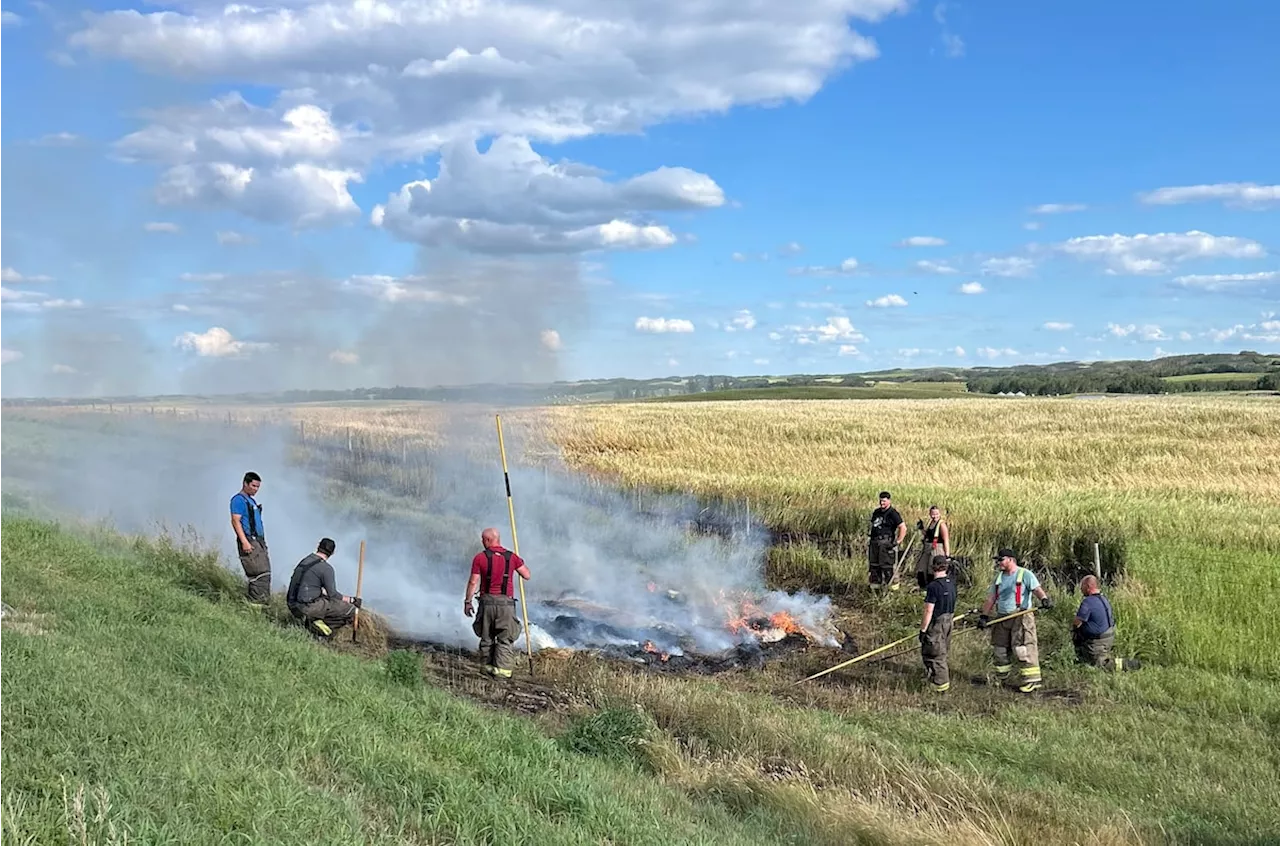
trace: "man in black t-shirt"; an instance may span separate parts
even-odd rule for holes
[[[868,551],[869,587],[874,591],[886,585],[892,591],[898,590],[897,565],[898,548],[907,533],[907,527],[900,514],[892,505],[889,491],[882,491],[879,495],[879,506],[871,515]]]
[[[948,655],[957,593],[954,579],[947,574],[948,562],[946,557],[939,555],[932,559],[933,580],[927,584],[919,637],[922,659],[934,692],[943,693],[949,689]]]

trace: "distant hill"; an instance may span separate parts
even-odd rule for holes
[[[299,390],[276,393],[208,396],[127,396],[86,399],[35,398],[3,399],[3,406],[200,402],[259,404],[396,402],[401,401],[520,404],[556,404],[666,398],[739,398],[854,398],[947,396],[966,391],[972,393],[1046,395],[1081,393],[1164,393],[1235,390],[1280,391],[1280,355],[1244,351],[1237,353],[1179,355],[1155,359],[1084,362],[1074,361],[1003,367],[938,367],[885,370],[846,374],[809,374],[738,376],[700,374],[639,380],[618,378],[534,384],[491,384],[425,387],[375,387],[344,390]]]

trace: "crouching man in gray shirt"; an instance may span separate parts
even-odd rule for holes
[[[287,604],[292,614],[303,621],[303,625],[327,638],[332,636],[334,631],[351,622],[361,602],[359,598],[340,594],[336,588],[334,569],[328,560],[335,550],[335,542],[329,538],[322,538],[318,545],[317,551],[302,559],[296,566],[291,578],[287,594]]]

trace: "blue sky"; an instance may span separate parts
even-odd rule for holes
[[[1280,58],[1273,46],[1280,8],[1261,0],[1228,4],[1210,14],[1192,4],[920,3],[903,0],[795,0],[764,12],[729,0],[598,4],[481,2],[468,11],[426,0],[226,8],[199,0],[168,6],[15,2],[4,5],[4,395],[230,390],[709,373],[849,372],[899,366],[990,365],[1280,347]]]

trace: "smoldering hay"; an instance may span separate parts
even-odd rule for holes
[[[362,595],[402,636],[471,649],[477,641],[463,612],[463,594],[482,528],[494,526],[511,547],[506,497],[491,414],[458,419],[439,448],[428,450],[392,442],[368,445],[339,436],[299,442],[297,426],[247,426],[92,413],[62,419],[55,463],[36,466],[5,459],[4,483],[20,477],[43,498],[83,517],[108,519],[125,532],[187,527],[238,572],[227,507],[246,470],[258,471],[275,590],[284,590],[294,565],[326,535],[338,541],[334,564],[340,590],[354,592],[358,546],[367,541]],[[746,643],[767,642],[795,630],[817,643],[838,645],[829,598],[767,590],[763,575],[768,536],[741,511],[717,511],[684,496],[637,495],[553,465],[527,466],[507,441],[520,550],[534,576],[525,586],[533,649],[637,649],[647,642],[665,654],[710,653]],[[463,449],[453,437],[471,441]]]

